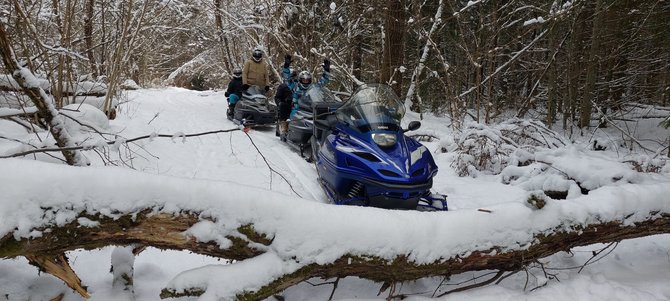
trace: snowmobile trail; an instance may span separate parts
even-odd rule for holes
[[[279,140],[275,135],[275,131],[273,127],[254,127],[247,133],[259,149],[253,151],[260,151],[273,169],[280,173],[289,182],[292,187],[301,197],[320,202],[324,202],[326,198],[317,182],[311,180],[317,178],[316,170],[313,165],[307,162],[302,158],[287,145]],[[279,190],[278,187],[285,186],[280,190],[290,194],[294,194],[287,185],[278,185],[276,184],[285,181],[276,175],[271,175],[273,178],[273,190]],[[231,124],[235,124],[231,121],[227,120]]]
[[[306,161],[302,158],[287,145],[285,143],[278,141],[279,144],[277,148],[281,147],[286,149],[276,153],[279,158],[284,162],[287,162],[286,166],[287,166],[289,170],[294,176],[293,178],[298,180],[303,179],[317,179],[318,177],[316,170],[313,164]],[[303,198],[308,198],[320,202],[326,202],[327,199],[320,186],[316,180],[308,182],[300,181],[301,185],[308,194],[309,195],[302,195]]]

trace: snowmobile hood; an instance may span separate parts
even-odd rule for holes
[[[381,147],[374,142],[372,136],[381,131],[372,131],[361,133],[346,126],[342,126],[338,129],[342,132],[334,142],[334,146],[338,154],[342,156],[346,167],[354,171],[359,171],[360,175],[371,180],[403,184],[422,183],[429,181],[437,172],[437,168],[427,148],[411,138],[407,137],[400,131],[395,132],[387,131],[382,133],[396,136],[397,141],[392,147]]]

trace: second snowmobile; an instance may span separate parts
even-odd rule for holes
[[[264,125],[270,125],[275,123],[277,108],[273,102],[268,101],[268,97],[265,95],[264,90],[257,86],[250,86],[247,90],[243,92],[240,99],[235,106],[234,114],[227,114],[229,120],[246,127]]]
[[[301,156],[305,158],[310,162],[313,158],[311,149],[312,137],[315,131],[313,123],[314,118],[319,118],[324,114],[333,112],[342,105],[342,101],[329,90],[327,88],[314,85],[308,89],[298,102],[298,109],[289,121],[287,137],[287,143],[298,150]]]

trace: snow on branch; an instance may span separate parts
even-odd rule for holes
[[[140,136],[132,138],[124,138],[120,137],[114,140],[101,142],[100,141],[96,141],[91,144],[78,145],[66,147],[48,148],[38,148],[10,154],[6,155],[0,155],[0,159],[20,157],[36,153],[42,153],[57,152],[79,150],[87,150],[94,149],[101,146],[110,145],[118,149],[121,144],[125,144],[144,139],[153,139],[157,137],[171,138],[174,143],[175,138],[180,138],[183,143],[187,137],[194,137],[206,135],[236,131],[240,130],[240,128],[233,128],[231,129],[226,129],[195,133],[187,134],[179,132],[172,134],[164,134],[154,133],[147,135]]]
[[[455,16],[457,16],[467,10],[473,6],[478,4],[482,2],[484,2],[484,0],[475,0],[473,1],[468,1],[466,5],[461,9],[453,14]]]

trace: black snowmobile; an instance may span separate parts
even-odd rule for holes
[[[310,161],[313,159],[312,144],[316,140],[312,138],[315,131],[313,121],[315,117],[317,118],[322,115],[334,112],[342,105],[342,100],[335,96],[331,91],[324,87],[319,87],[315,85],[309,88],[301,98],[298,103],[298,110],[289,121],[287,137],[287,143],[298,150],[301,156]]]
[[[235,110],[234,115],[231,116],[230,112],[227,112],[228,119],[237,124],[247,127],[254,126],[269,125],[274,124],[277,112],[277,108],[275,104],[269,101],[265,95],[264,90],[257,86],[250,86],[247,90],[242,93],[242,96],[235,106]]]

